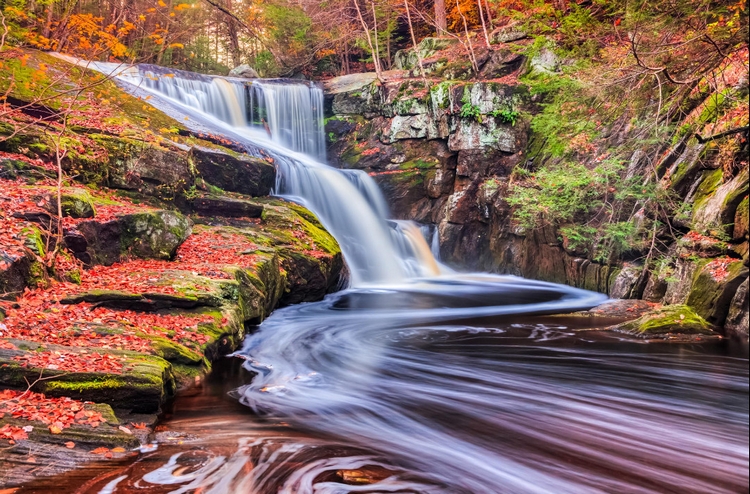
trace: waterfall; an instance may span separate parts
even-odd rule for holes
[[[442,267],[431,254],[431,249],[417,227],[401,222],[387,222],[388,209],[385,200],[372,178],[362,171],[335,169],[325,164],[325,141],[323,119],[323,91],[312,83],[280,80],[248,80],[207,76],[150,65],[140,65],[137,70],[129,69],[116,72],[118,79],[134,86],[137,91],[146,90],[152,98],[148,102],[170,113],[164,105],[174,107],[189,117],[187,125],[199,125],[203,129],[226,136],[244,144],[249,154],[259,156],[261,152],[272,157],[278,169],[275,194],[301,203],[314,212],[339,243],[350,271],[352,286],[383,285],[399,285],[410,279],[441,274]],[[98,63],[94,68],[111,73],[116,69],[107,64]]]

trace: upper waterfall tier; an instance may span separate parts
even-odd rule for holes
[[[150,65],[139,65],[137,70],[123,71],[119,78],[160,93],[181,104],[208,114],[233,127],[254,127],[267,133],[271,140],[285,148],[311,156],[321,161],[325,161],[325,140],[323,128],[323,91],[313,84],[288,83],[281,80],[245,80],[208,76],[182,71],[170,71],[162,67]]]

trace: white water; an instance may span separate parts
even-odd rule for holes
[[[156,66],[141,66],[139,71],[129,70],[118,74],[119,79],[159,96],[160,101],[149,100],[157,105],[165,102],[189,115],[189,123],[198,122],[211,130],[246,144],[249,154],[270,154],[277,167],[276,194],[302,203],[314,212],[339,242],[350,271],[352,286],[400,285],[413,278],[439,275],[443,270],[431,254],[425,239],[405,232],[412,231],[386,221],[387,206],[374,181],[361,170],[338,170],[324,164],[325,146],[323,127],[323,92],[312,83],[291,83],[283,81],[245,81],[178,72],[168,72]],[[98,63],[99,70],[107,68]]]

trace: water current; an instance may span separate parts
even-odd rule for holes
[[[362,172],[334,170],[326,165],[322,136],[323,93],[312,84],[277,81],[242,81],[187,74],[165,77],[163,68],[143,67],[119,75],[133,93],[154,95],[150,102],[173,115],[189,117],[189,125],[242,142],[249,153],[271,155],[278,167],[276,194],[301,202],[315,212],[340,243],[351,273],[351,285],[319,302],[278,309],[247,338],[241,350],[219,366],[199,394],[178,399],[154,446],[121,463],[96,466],[53,480],[59,492],[142,493],[315,493],[740,493],[748,489],[748,350],[726,341],[687,344],[645,343],[598,330],[608,322],[584,317],[551,315],[593,307],[606,297],[568,287],[504,276],[454,273],[434,258],[439,249],[435,229],[387,220],[387,206],[372,180]],[[51,481],[42,481],[19,492],[49,492]]]

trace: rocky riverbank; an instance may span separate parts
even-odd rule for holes
[[[13,123],[0,128],[0,437],[0,485],[18,484],[39,475],[50,475],[89,460],[122,457],[148,441],[163,404],[178,392],[201,380],[215,359],[236,350],[244,335],[278,306],[320,299],[339,284],[344,264],[338,245],[310,212],[300,206],[267,196],[275,181],[273,160],[253,158],[233,150],[232,143],[216,137],[195,135],[167,116],[119,90],[112,82],[43,54],[29,51],[23,67],[5,63],[2,80],[18,80],[25,75],[39,78],[34,84],[12,86]],[[75,104],[75,115],[66,114],[63,92],[41,104],[41,88],[75,83],[84,76],[91,85]],[[58,186],[57,155],[62,140],[63,179]]]
[[[466,63],[460,70],[450,63],[451,41],[427,38],[419,45],[427,79],[423,81],[412,49],[397,55],[399,71],[386,72],[382,82],[362,73],[326,81],[328,116],[326,126],[331,161],[338,167],[365,169],[385,192],[393,217],[425,223],[438,231],[442,260],[461,268],[507,273],[572,285],[608,294],[614,298],[639,299],[665,305],[686,304],[726,335],[748,339],[748,187],[747,126],[747,77],[740,52],[726,68],[720,85],[697,81],[678,118],[656,137],[643,137],[658,114],[623,110],[600,115],[601,107],[645,104],[635,90],[620,102],[588,98],[578,81],[610,69],[600,61],[575,70],[576,61],[558,56],[554,44],[541,38],[533,40],[509,27],[496,30],[492,48],[478,51],[479,72]]]

